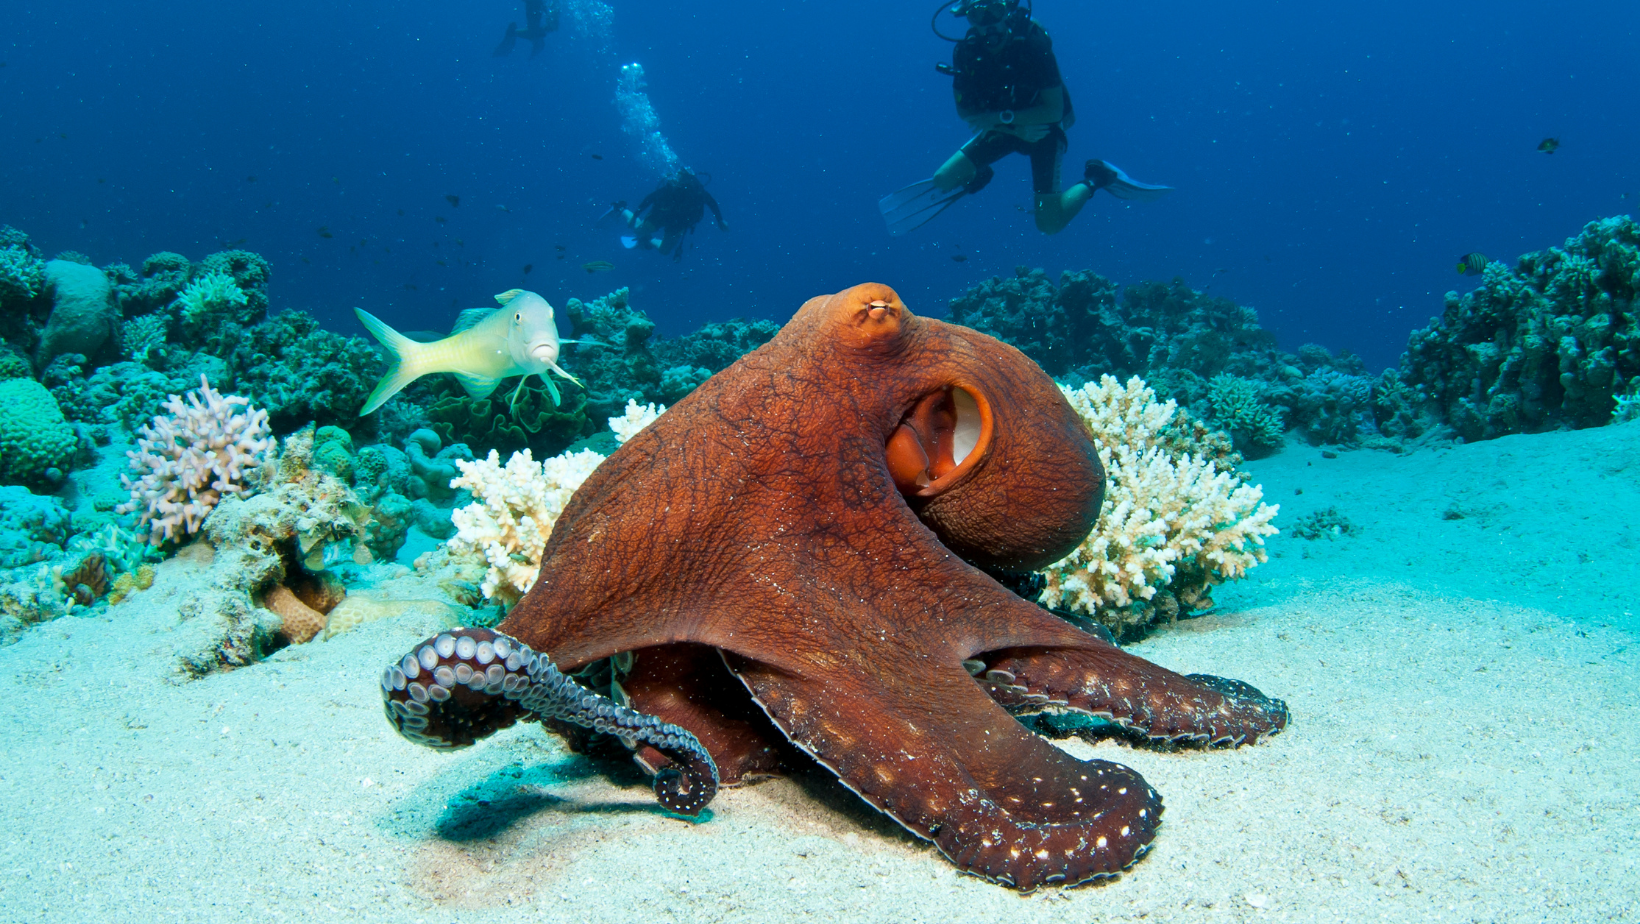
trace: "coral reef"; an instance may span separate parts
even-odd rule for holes
[[[160,252],[150,256],[144,261],[140,275],[124,264],[113,264],[105,269],[114,286],[116,299],[124,316],[129,318],[156,312],[169,306],[180,297],[187,285],[192,271],[191,263],[185,256],[171,252]]]
[[[386,366],[374,346],[362,337],[346,336],[323,330],[312,316],[297,310],[280,314],[229,338],[220,348],[206,347],[228,359],[237,389],[269,411],[270,423],[276,432],[290,432],[312,421],[321,426],[337,425],[357,434],[371,433],[372,424],[359,418],[358,413]],[[236,330],[231,325],[217,330]]]
[[[651,404],[640,406],[634,401],[629,401],[621,416],[609,418],[608,425],[615,437],[617,444],[624,444],[666,411],[666,406]]]
[[[1255,309],[1191,289],[1178,278],[1169,283],[1144,282],[1122,288],[1093,272],[1063,272],[1056,287],[1042,270],[1018,267],[1012,279],[992,278],[951,301],[951,320],[980,330],[1018,347],[1050,373],[1076,386],[1106,373],[1119,378],[1141,374],[1158,393],[1220,429],[1239,430],[1237,447],[1256,454],[1281,444],[1280,432],[1290,426],[1311,444],[1376,445],[1382,442],[1371,404],[1372,381],[1358,357],[1345,353],[1335,356],[1315,344],[1304,345],[1296,356],[1277,349],[1273,336],[1259,326]],[[1213,381],[1223,375],[1252,382],[1269,417],[1241,400],[1226,406],[1242,416],[1225,420],[1216,413]]]
[[[572,297],[565,305],[564,315],[572,325],[572,339],[596,342],[565,345],[569,368],[585,383],[588,417],[595,420],[618,415],[627,402],[660,400],[658,393],[662,369],[649,345],[656,325],[642,312],[629,305],[630,289],[622,288],[589,303]]]
[[[123,358],[145,365],[151,358],[158,359],[164,352],[166,346],[168,319],[164,313],[155,313],[141,316],[125,322],[122,327],[121,346]]]
[[[340,580],[331,572],[336,566],[369,561],[373,557],[366,546],[364,532],[374,516],[338,478],[313,464],[314,432],[310,427],[284,439],[277,458],[264,464],[260,493],[226,495],[204,523],[203,542],[184,548],[182,555],[196,554],[207,570],[180,607],[185,620],[198,623],[177,644],[182,673],[190,677],[254,662],[284,644],[311,637],[325,624],[311,614],[329,614],[345,596]],[[302,604],[302,610],[286,605],[292,597]],[[268,607],[270,592],[273,606],[286,610],[281,615]],[[191,552],[203,545],[207,551]]]
[[[225,319],[237,321],[239,313],[248,306],[248,298],[230,275],[216,273],[204,273],[193,278],[177,298],[175,306],[184,330],[195,330],[217,326]]]
[[[60,483],[72,464],[78,445],[76,434],[65,418],[56,400],[44,386],[29,377],[0,381],[0,484],[53,485]]]
[[[271,276],[271,267],[265,259],[256,253],[242,250],[228,250],[207,255],[198,266],[197,272],[206,275],[217,275],[229,277],[244,297],[242,302],[234,300],[239,310],[232,316],[235,323],[252,324],[265,318],[269,307],[267,289]]]
[[[1596,426],[1611,422],[1619,396],[1627,395],[1640,371],[1640,328],[1633,301],[1640,286],[1640,227],[1627,215],[1592,222],[1562,247],[1522,255],[1514,269],[1498,262],[1488,263],[1479,286],[1468,294],[1447,293],[1444,314],[1411,335],[1395,381],[1414,390],[1415,400],[1401,402],[1427,410],[1467,440],[1486,439],[1513,433]],[[1389,415],[1412,413],[1391,403]]]
[[[1090,427],[1108,478],[1103,511],[1093,531],[1070,556],[1042,571],[1047,583],[1041,601],[1096,620],[1120,638],[1136,638],[1156,622],[1210,607],[1212,586],[1243,575],[1248,568],[1264,561],[1263,538],[1278,531],[1270,522],[1280,509],[1262,503],[1262,490],[1196,454],[1174,452],[1162,439],[1177,407],[1173,402],[1159,403],[1154,392],[1137,376],[1122,385],[1107,375],[1100,382],[1073,389],[1061,385],[1069,402]]]
[[[142,428],[137,450],[126,453],[137,479],[122,475],[122,483],[131,493],[131,500],[117,509],[122,513],[138,512],[140,524],[148,524],[152,543],[180,540],[194,533],[223,496],[241,493],[273,446],[265,412],[252,406],[246,397],[219,395],[202,375],[200,389],[189,393],[186,401],[172,394],[164,407],[172,413],[159,416]]]

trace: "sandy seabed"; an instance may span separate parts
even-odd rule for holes
[[[1399,456],[1292,448],[1249,467],[1290,528],[1302,515],[1331,506],[1353,523],[1353,532],[1309,542],[1286,534],[1271,541],[1272,561],[1221,594],[1217,613],[1166,628],[1131,650],[1168,667],[1240,678],[1288,701],[1294,723],[1270,742],[1233,751],[1144,749],[1116,741],[1061,743],[1070,751],[1135,766],[1166,798],[1166,818],[1152,852],[1119,880],[1022,896],[959,873],[939,855],[818,771],[719,793],[702,823],[665,816],[635,771],[578,757],[534,725],[512,729],[461,753],[439,754],[398,739],[380,713],[379,670],[438,626],[429,616],[407,616],[368,624],[332,640],[288,648],[255,666],[178,684],[168,655],[178,599],[199,572],[184,560],[166,563],[153,589],[91,618],[65,618],[33,629],[1,652],[0,922],[380,921],[385,922],[1012,921],[1640,921],[1640,703],[1634,591],[1640,580],[1640,423],[1589,431],[1526,436]]]

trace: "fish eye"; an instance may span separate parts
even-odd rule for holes
[[[519,313],[515,313],[514,322],[522,322],[522,312],[517,312]]]

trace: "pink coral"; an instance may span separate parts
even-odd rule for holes
[[[157,545],[163,540],[178,540],[195,533],[223,494],[242,492],[251,473],[261,465],[274,445],[266,412],[251,406],[248,397],[224,396],[212,389],[206,377],[201,375],[201,388],[188,394],[186,403],[181,396],[171,395],[165,405],[170,415],[160,415],[141,428],[137,451],[127,451],[131,469],[141,476],[136,480],[122,475],[122,483],[131,493],[131,500],[115,509],[122,513],[141,511],[140,522],[150,524],[150,542]]]

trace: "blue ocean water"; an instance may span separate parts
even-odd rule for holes
[[[1501,260],[1558,243],[1593,218],[1632,210],[1640,187],[1640,121],[1633,117],[1632,65],[1640,6],[1606,0],[1561,3],[1117,4],[1040,0],[1034,15],[1050,32],[1077,115],[1063,172],[1071,183],[1088,157],[1107,158],[1141,179],[1179,187],[1164,202],[1127,204],[1102,195],[1056,238],[1033,229],[1026,160],[1007,158],[991,186],[912,235],[891,240],[874,207],[879,196],[929,174],[967,138],[936,64],[951,52],[927,27],[933,4],[567,1],[563,26],[533,58],[525,41],[506,57],[491,56],[508,22],[525,19],[518,2],[223,5],[186,0],[162,5],[8,3],[0,49],[0,220],[27,231],[48,253],[76,249],[100,264],[176,249],[195,259],[232,243],[265,255],[274,266],[274,308],[305,308],[334,329],[355,331],[354,305],[409,329],[439,328],[502,289],[526,284],[556,303],[631,285],[635,302],[671,334],[735,315],[783,320],[806,298],[870,279],[894,285],[917,312],[942,316],[947,298],[1018,265],[1094,270],[1123,283],[1178,277],[1255,308],[1288,350],[1310,340],[1361,354],[1374,369],[1395,363],[1409,331],[1440,311],[1442,292],[1471,284],[1453,273],[1455,258],[1476,249]],[[659,128],[682,162],[707,173],[732,230],[701,224],[683,261],[622,250],[614,232],[592,227],[612,199],[639,200],[659,178],[623,127],[615,92],[621,65],[641,63]],[[1535,150],[1545,136],[1563,140],[1553,156]],[[615,269],[589,275],[581,265],[601,259]]]

